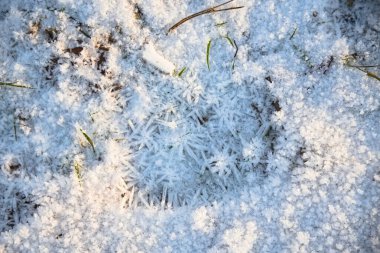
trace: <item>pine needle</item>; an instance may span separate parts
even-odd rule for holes
[[[224,11],[239,9],[245,7],[243,6],[236,7],[232,7],[221,9],[217,9],[220,7],[229,3],[233,1],[234,0],[231,0],[216,6],[208,8],[204,10],[193,14],[182,19],[178,22],[168,29],[167,34],[169,33],[187,21],[198,16],[202,15],[207,14]]]
[[[87,134],[87,133],[82,130],[84,129],[80,129],[80,130],[84,136],[91,146],[93,150],[94,153],[96,154],[94,142],[92,140]]]
[[[16,83],[4,82],[0,82],[0,86],[6,86],[20,88],[34,89],[33,87],[25,86],[26,85],[21,85]]]
[[[208,65],[208,70],[210,70],[210,64],[209,59],[211,44],[211,39],[210,39],[207,45],[206,59],[207,67]]]

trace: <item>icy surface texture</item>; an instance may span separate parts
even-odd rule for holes
[[[0,85],[0,232],[0,251],[15,252],[380,252],[380,89],[379,80],[354,67],[346,65],[375,65],[379,63],[380,5],[379,1],[233,1],[228,6],[245,6],[241,9],[201,16],[190,20],[167,34],[168,28],[186,16],[221,2],[126,0],[58,1],[0,1],[0,82],[17,83],[34,89]],[[379,67],[364,68],[379,75]],[[210,40],[210,51],[207,58],[207,46]]]

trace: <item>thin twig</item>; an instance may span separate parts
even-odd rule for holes
[[[236,49],[233,59],[232,69],[234,70],[235,66],[235,63],[237,55],[239,49],[235,40],[234,38],[233,43],[234,41],[234,46]]]
[[[289,40],[293,40],[292,39],[296,33],[297,31],[297,27],[296,27],[293,32],[289,39]]]
[[[87,32],[83,29],[83,25],[84,26],[90,27],[89,26],[81,22],[72,16],[69,16],[69,18],[75,21],[76,22],[77,22],[79,28],[79,32],[83,34],[86,37],[90,39],[91,39],[91,37],[88,32]]]
[[[13,126],[14,130],[13,128],[14,132],[15,140],[17,141],[18,140],[17,135],[16,120],[15,116],[14,118],[14,120],[13,124],[14,122]]]
[[[380,67],[380,65],[356,65],[346,64],[347,66],[359,68],[371,68]]]
[[[191,19],[201,15],[213,13],[223,11],[233,10],[243,8],[244,6],[235,7],[231,7],[222,9],[216,9],[218,8],[229,3],[233,1],[234,0],[231,0],[216,6],[208,8],[199,12],[193,14],[182,19],[178,22],[168,29],[167,34],[169,33],[187,21]]]

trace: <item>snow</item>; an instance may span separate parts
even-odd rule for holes
[[[167,34],[167,28],[188,15],[221,3],[213,0],[198,2],[185,1],[111,0],[71,1],[14,0],[0,2],[0,81],[21,84],[34,89],[0,86],[0,252],[380,252],[380,81],[355,68],[346,66],[347,60],[354,65],[379,65],[379,36],[380,5],[378,1],[355,0],[313,1],[233,1],[228,6],[245,6],[241,9],[196,17]],[[209,70],[206,61],[206,47],[211,39]],[[365,69],[379,75],[379,66]],[[229,43],[227,36],[236,42],[239,51]]]

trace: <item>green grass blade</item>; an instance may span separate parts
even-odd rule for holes
[[[92,122],[95,122],[95,120],[93,116],[93,115],[98,113],[98,111],[96,111],[92,113],[88,113],[90,117]]]
[[[355,65],[351,65],[351,64],[347,62],[343,64],[349,67],[355,68],[363,72],[369,77],[373,78],[379,81],[380,81],[380,77],[374,73],[361,68],[361,67]]]
[[[84,132],[81,128],[80,130],[84,136],[91,146],[93,150],[94,153],[96,153],[95,148],[94,142],[92,140],[87,134],[88,133]]]
[[[210,70],[210,64],[209,59],[211,44],[211,39],[210,39],[207,45],[206,59],[207,67],[208,65],[208,70]]]
[[[6,86],[20,88],[35,89],[32,87],[26,86],[17,84],[17,83],[1,82],[0,81],[0,86]]]
[[[81,167],[79,163],[76,161],[74,161],[74,171],[75,175],[77,178],[79,182],[80,184],[82,180],[81,170]]]
[[[215,24],[216,27],[219,27],[224,25],[228,23],[226,22],[223,22]]]
[[[186,67],[183,67],[178,74],[178,77],[181,77],[187,69]]]
[[[235,46],[233,41],[228,35],[226,36],[225,37],[231,46],[235,48]]]
[[[309,69],[312,69],[314,66],[311,61],[311,57],[309,55],[306,51],[299,47],[295,44],[292,44],[293,49],[297,52],[299,58],[306,64]]]
[[[378,80],[379,81],[380,81],[380,77],[376,75],[376,74],[372,72],[366,71],[367,76]]]

